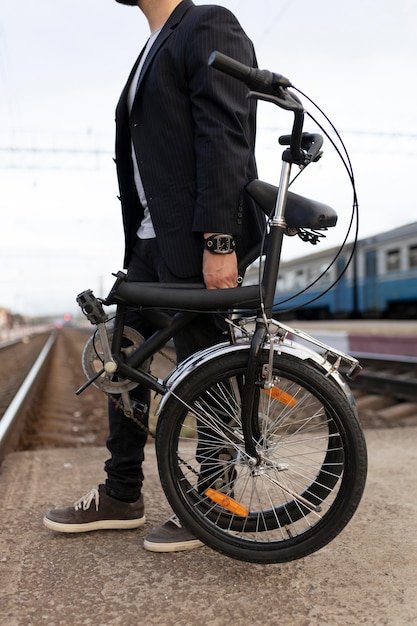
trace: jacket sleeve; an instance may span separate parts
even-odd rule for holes
[[[239,235],[241,229],[242,199],[244,186],[255,173],[254,151],[256,116],[256,102],[248,98],[248,90],[244,84],[207,65],[211,51],[218,50],[250,66],[256,66],[256,59],[252,44],[231,12],[225,9],[211,6],[198,13],[188,44],[186,61],[189,78],[190,99],[195,129],[195,145],[197,192],[193,228],[197,232],[222,232]]]

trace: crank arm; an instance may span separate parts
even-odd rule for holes
[[[93,383],[104,373],[105,373],[105,368],[103,367],[91,378],[85,383],[76,391],[76,395],[79,395]]]

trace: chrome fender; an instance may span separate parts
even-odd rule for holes
[[[227,354],[250,350],[250,341],[243,341],[233,345],[226,343],[217,345],[196,353],[182,362],[172,371],[164,382],[167,391],[161,399],[155,413],[158,416],[162,411],[167,401],[171,395],[176,393],[176,390],[186,377],[197,371],[201,367]],[[342,377],[338,370],[322,355],[305,345],[293,340],[285,339],[278,342],[274,345],[274,351],[278,354],[287,354],[304,361],[308,361],[313,362],[318,369],[322,370],[324,376],[331,379],[337,384],[348,400],[350,405],[355,409],[355,401],[352,393],[349,387]],[[270,346],[269,342],[266,342],[262,349],[269,352]]]

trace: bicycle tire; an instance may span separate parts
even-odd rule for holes
[[[240,416],[240,390],[244,384],[249,350],[241,350],[221,355],[195,369],[179,383],[166,402],[158,421],[156,447],[161,484],[174,511],[191,532],[211,548],[238,560],[259,563],[279,563],[302,558],[322,548],[336,537],[348,523],[358,507],[365,485],[367,469],[366,443],[355,410],[340,387],[313,364],[283,353],[274,355],[273,364],[274,386],[270,392],[258,388],[257,405],[261,438],[255,445],[261,456],[261,465],[252,468],[244,447]],[[261,382],[263,367],[268,361],[268,353],[263,351],[257,376]]]

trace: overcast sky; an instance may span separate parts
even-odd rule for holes
[[[122,268],[123,237],[113,157],[114,108],[125,80],[148,35],[147,21],[136,7],[121,6],[113,0],[45,0],[31,1],[0,0],[0,200],[1,212],[0,247],[0,305],[28,315],[75,313],[75,295],[88,287],[103,297],[112,283],[111,273]],[[417,123],[416,109],[417,5],[413,0],[352,0],[345,2],[323,0],[217,0],[235,13],[255,45],[260,66],[283,74],[322,107],[343,136],[353,164],[360,205],[360,237],[416,221]],[[295,184],[292,190],[333,205],[339,212],[339,225],[321,246],[334,246],[343,240],[351,208],[352,196],[346,175],[328,141],[320,164],[311,166]],[[276,137],[291,130],[291,115],[262,103],[259,108],[257,156],[260,178],[276,184],[279,175],[280,153]],[[315,250],[293,238],[285,240],[284,258],[309,254]],[[316,130],[313,123],[306,122],[306,130]]]

